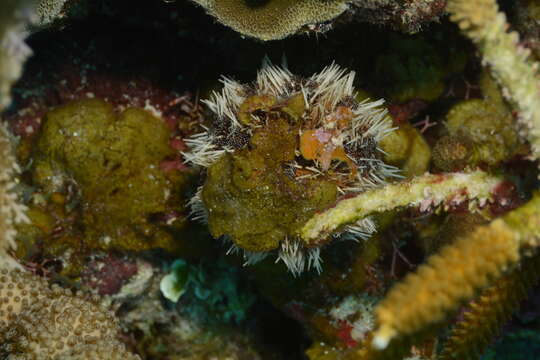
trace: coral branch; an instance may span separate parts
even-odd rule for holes
[[[524,128],[524,132],[532,146],[533,155],[536,159],[540,158],[540,84],[538,72],[539,64],[529,59],[530,50],[519,45],[519,35],[515,32],[507,32],[508,26],[505,14],[499,11],[496,0],[450,0],[447,7],[451,15],[451,19],[458,24],[462,31],[475,42],[482,54],[484,62],[491,66],[494,75],[502,87],[506,97],[516,104],[520,111],[520,121]]]
[[[508,321],[522,300],[526,298],[530,289],[537,283],[540,277],[540,255],[524,260],[520,267],[515,269],[500,279],[492,286],[484,290],[476,300],[468,306],[462,320],[458,322],[452,330],[441,355],[443,360],[458,359],[477,359],[495,336],[499,334],[502,325]]]
[[[0,112],[11,102],[10,92],[12,84],[19,78],[22,72],[22,67],[27,58],[31,55],[32,51],[24,42],[27,32],[26,28],[28,24],[32,23],[35,17],[34,10],[35,1],[31,0],[3,0],[0,5]]]
[[[10,257],[5,253],[10,247],[14,249],[15,245],[14,239],[16,234],[14,226],[17,223],[29,222],[25,213],[26,207],[18,202],[17,195],[12,191],[15,184],[13,177],[18,170],[18,166],[11,151],[11,144],[8,137],[8,131],[4,124],[0,124],[0,264],[6,262],[10,262]]]
[[[481,203],[487,200],[496,186],[501,182],[500,178],[489,175],[481,171],[476,171],[468,173],[455,173],[443,175],[436,175],[428,174],[417,177],[407,182],[392,184],[376,189],[365,192],[353,198],[342,200],[333,208],[312,217],[301,230],[301,238],[308,244],[314,240],[332,232],[344,225],[355,222],[373,213],[391,210],[399,207],[418,206],[423,211],[439,205],[449,206],[456,205],[468,200],[476,200]]]
[[[443,248],[440,253],[431,256],[424,265],[420,266],[416,272],[408,275],[403,281],[394,287],[376,309],[379,323],[379,327],[375,334],[373,344],[378,348],[384,348],[392,338],[400,334],[412,334],[432,324],[442,320],[450,312],[454,310],[464,301],[471,299],[476,291],[488,285],[493,280],[501,276],[505,269],[517,263],[519,259],[519,248],[531,245],[535,246],[540,233],[540,194],[536,194],[529,203],[492,222],[488,225],[479,227],[470,234],[462,237],[454,243]]]

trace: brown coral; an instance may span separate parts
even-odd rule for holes
[[[86,297],[80,293],[74,294],[69,290],[56,285],[50,286],[42,279],[18,270],[9,271],[5,269],[0,271],[0,355],[9,355],[11,359],[134,359],[140,358],[128,352],[118,339],[119,328],[113,314],[94,298]]]
[[[299,0],[293,1],[285,0],[193,0],[205,8],[209,14],[217,18],[222,23],[245,35],[263,40],[275,40],[282,39],[296,32],[304,25],[319,23],[330,20],[344,12],[348,8],[344,0]]]

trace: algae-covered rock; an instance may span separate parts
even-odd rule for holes
[[[114,112],[112,106],[102,100],[85,100],[72,103],[50,111],[46,117],[34,150],[34,164],[32,171],[34,183],[41,188],[45,194],[62,193],[74,185],[77,189],[83,236],[88,247],[95,248],[119,247],[124,249],[139,250],[159,247],[169,249],[175,248],[171,235],[151,220],[161,215],[173,213],[180,214],[184,211],[182,192],[188,183],[188,176],[181,172],[163,172],[159,163],[174,152],[169,146],[169,131],[162,120],[141,109],[129,108],[118,114]],[[184,222],[176,219],[177,227]]]

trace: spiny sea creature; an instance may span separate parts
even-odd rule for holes
[[[202,132],[185,141],[191,150],[182,154],[187,161],[208,169],[206,182],[197,192],[190,202],[195,217],[208,223],[212,235],[217,238],[223,236],[231,245],[230,252],[244,251],[245,264],[250,265],[265,258],[269,251],[278,250],[278,261],[283,261],[292,273],[296,275],[311,267],[321,271],[320,247],[336,237],[365,238],[376,230],[371,218],[364,218],[331,235],[315,239],[307,246],[298,239],[299,230],[313,214],[331,206],[339,196],[357,193],[385,184],[388,177],[398,177],[398,169],[383,162],[379,142],[394,129],[382,101],[358,100],[353,85],[355,73],[333,64],[307,79],[294,75],[285,67],[278,67],[265,60],[255,82],[248,84],[241,84],[227,77],[222,78],[223,90],[219,93],[215,92],[205,103],[214,114],[213,123]]]

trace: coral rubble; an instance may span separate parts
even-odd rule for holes
[[[0,8],[0,359],[290,360],[371,360],[532,359],[540,341],[539,285],[540,207],[539,157],[540,153],[540,8],[534,0],[200,0],[185,1],[73,0],[4,0]],[[269,61],[282,57],[280,67]]]

